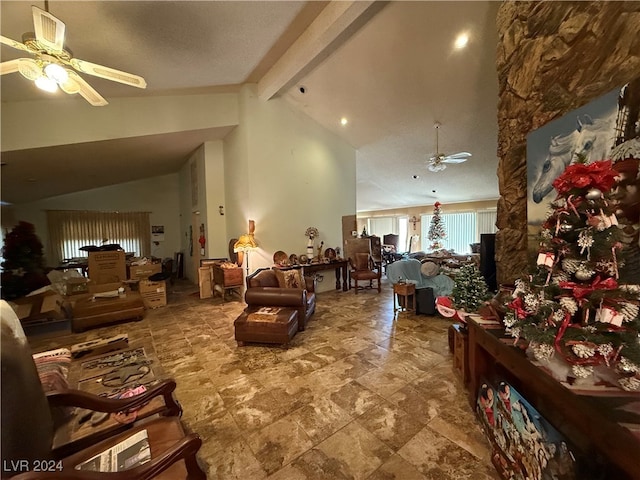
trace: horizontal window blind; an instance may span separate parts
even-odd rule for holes
[[[50,256],[51,261],[59,263],[62,259],[87,256],[87,253],[79,249],[85,246],[100,246],[104,244],[119,244],[125,251],[134,253],[139,256],[150,256],[150,221],[148,212],[113,212],[62,210],[49,210],[47,214],[49,236]]]

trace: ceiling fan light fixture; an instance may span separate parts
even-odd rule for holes
[[[47,92],[52,93],[56,92],[58,87],[57,82],[50,78],[45,75],[43,75],[35,79],[35,85],[40,89]]]
[[[440,163],[436,161],[437,162],[431,163],[428,166],[428,170],[432,172],[438,172],[442,171],[446,169],[446,165],[442,163]]]
[[[59,84],[63,84],[67,81],[69,77],[68,73],[66,69],[60,65],[56,63],[48,63],[44,68],[44,72],[47,77]]]

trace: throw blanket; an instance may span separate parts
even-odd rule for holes
[[[421,261],[414,259],[407,259],[392,263],[386,266],[386,274],[388,279],[394,284],[403,279],[408,282],[416,284],[417,289],[430,287],[434,292],[434,297],[445,296],[451,295],[454,287],[454,281],[448,276],[441,274],[430,277],[425,277],[421,272]]]

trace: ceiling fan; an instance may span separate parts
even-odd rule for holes
[[[439,139],[438,132],[441,125],[438,121],[433,125],[436,130],[436,154],[430,157],[427,166],[428,170],[435,172],[439,172],[446,169],[446,164],[451,164],[462,163],[472,156],[472,154],[468,152],[460,152],[448,155],[439,152]]]
[[[35,33],[31,32],[23,34],[23,43],[11,39],[0,35],[0,42],[16,49],[30,53],[35,58],[21,58],[0,63],[0,75],[17,72],[33,82],[44,91],[54,92],[59,88],[67,94],[79,94],[94,106],[103,106],[109,103],[76,72],[84,73],[139,88],[146,88],[146,81],[142,77],[97,64],[74,58],[71,51],[64,44],[66,26],[62,21],[48,12],[32,5],[33,20]],[[48,1],[44,6],[48,11]]]

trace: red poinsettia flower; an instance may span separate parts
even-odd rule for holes
[[[557,192],[561,195],[565,194],[574,189],[587,189],[596,188],[604,192],[609,191],[615,183],[618,172],[612,168],[612,163],[610,159],[589,164],[578,163],[567,167],[561,175],[554,180],[553,185]]]

